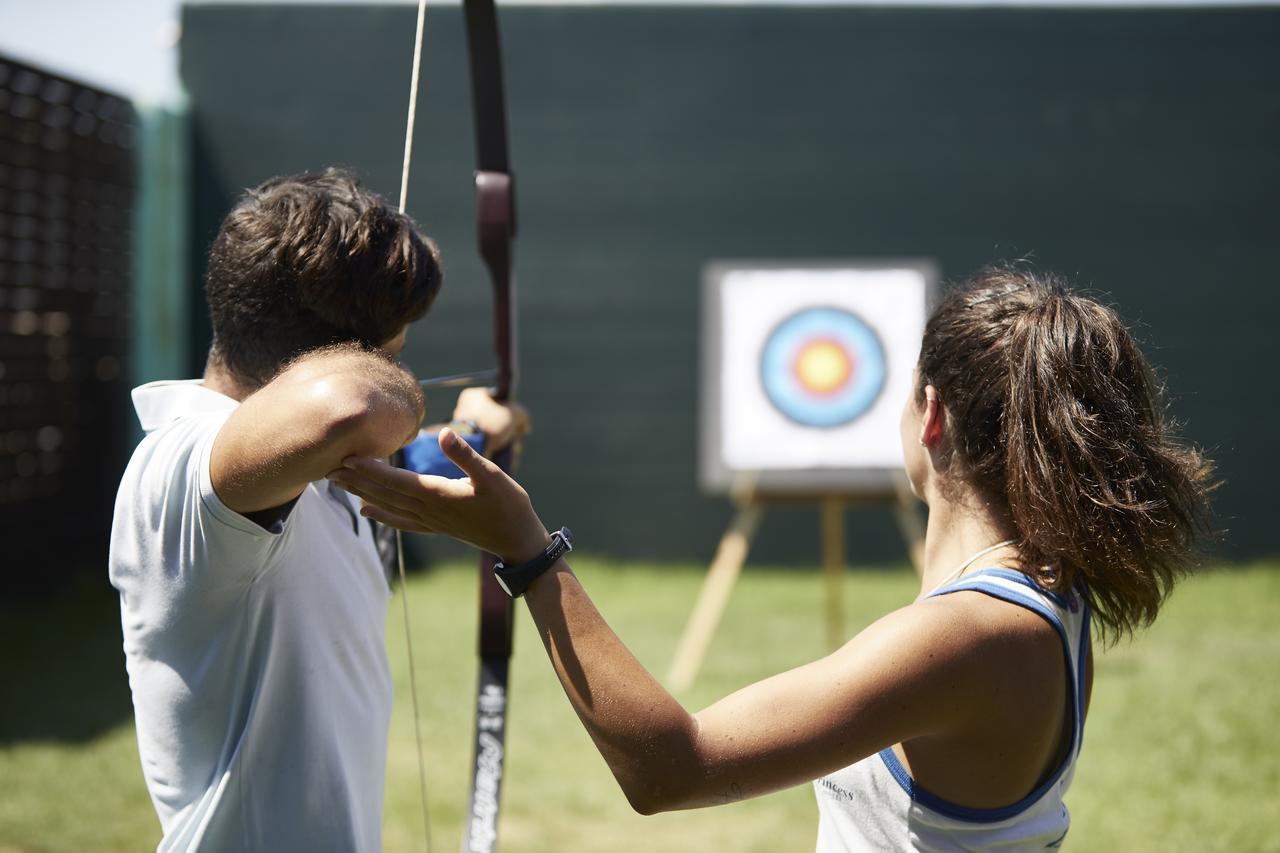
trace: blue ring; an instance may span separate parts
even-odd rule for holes
[[[836,428],[852,422],[872,408],[884,387],[887,369],[884,347],[875,331],[861,318],[844,308],[822,306],[806,308],[785,318],[768,334],[761,356],[761,382],[766,395],[778,411],[790,420],[804,426],[820,428]],[[829,395],[815,396],[795,380],[795,360],[804,345],[815,338],[829,339],[844,347],[853,359],[854,371],[846,385]]]

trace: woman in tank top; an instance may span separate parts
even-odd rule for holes
[[[1179,439],[1165,418],[1159,385],[1133,338],[1114,312],[1049,276],[999,266],[983,270],[947,294],[927,324],[912,393],[900,420],[906,469],[913,489],[930,507],[920,594],[914,602],[885,616],[825,658],[746,687],[697,713],[689,713],[640,665],[604,621],[563,558],[530,583],[524,596],[568,697],[636,811],[646,813],[729,803],[813,782],[819,807],[818,850],[1045,850],[1062,845],[1070,821],[1063,800],[1079,752],[1092,679],[1091,628],[1107,641],[1151,623],[1176,580],[1193,565],[1195,540],[1206,529],[1210,463]],[[522,489],[446,430],[441,448],[470,475],[463,482],[425,478],[360,459],[332,477],[366,499],[368,516],[410,530],[446,533],[500,555],[509,566],[537,560],[550,539]]]

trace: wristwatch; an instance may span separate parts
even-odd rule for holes
[[[551,534],[551,541],[543,553],[523,564],[513,567],[508,567],[500,560],[495,564],[494,571],[495,578],[500,587],[512,598],[519,598],[534,580],[553,566],[565,554],[573,549],[573,540],[571,531],[565,526]]]

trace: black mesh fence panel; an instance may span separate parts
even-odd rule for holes
[[[104,566],[111,507],[125,442],[131,239],[135,170],[132,150],[138,125],[131,105],[119,97],[0,57],[0,560],[6,589],[52,586],[80,569]]]

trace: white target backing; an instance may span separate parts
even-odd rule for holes
[[[741,474],[757,474],[759,492],[870,495],[889,493],[902,463],[899,423],[916,361],[936,272],[931,263],[916,260],[897,262],[836,262],[784,264],[716,263],[704,273],[701,481],[704,488],[717,493],[730,489]]]

